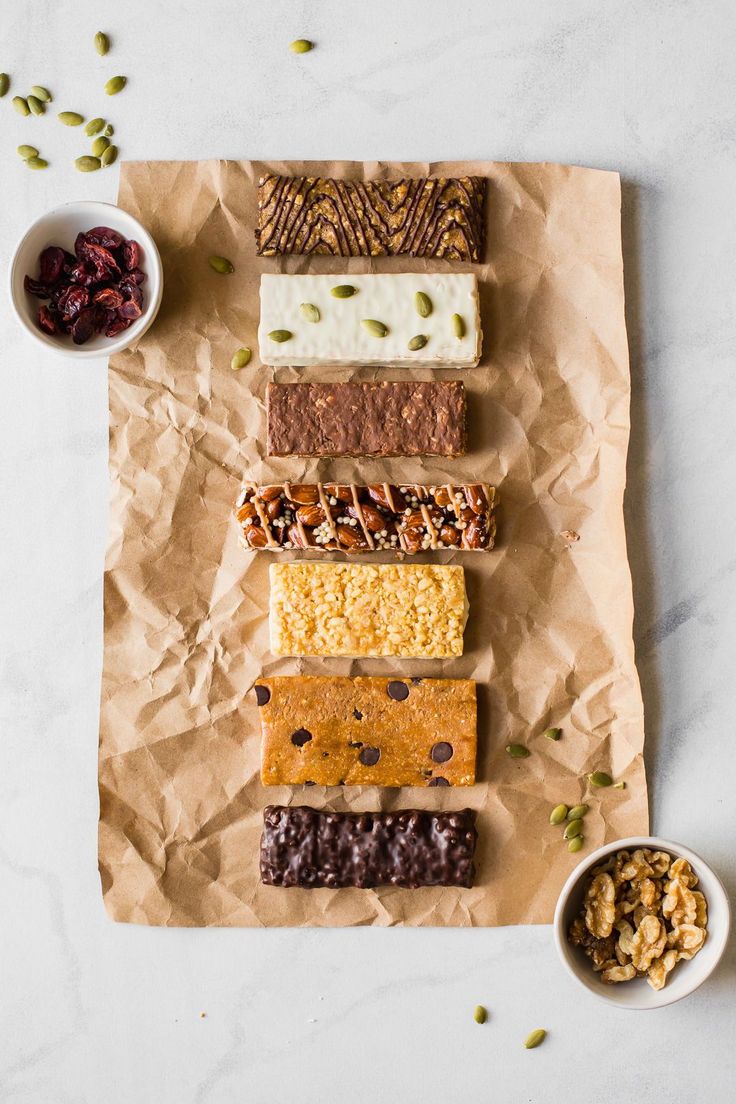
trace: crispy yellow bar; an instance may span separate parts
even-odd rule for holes
[[[447,658],[463,654],[463,635],[468,609],[462,566],[294,562],[270,565],[270,629],[272,654],[286,656],[396,656],[422,658]]]

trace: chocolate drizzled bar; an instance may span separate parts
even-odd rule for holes
[[[439,813],[410,809],[393,812],[340,813],[309,808],[273,805],[265,807],[260,859],[261,881],[270,886],[314,888],[370,888],[385,885],[407,888],[434,886],[471,887],[474,875],[473,858],[477,837],[474,812],[470,809]]]
[[[302,484],[287,482],[262,486],[246,481],[236,504],[236,516],[242,527],[241,540],[245,548],[278,551],[309,548],[317,551],[358,553],[390,550],[410,554],[448,549],[483,551],[493,548],[496,526],[494,512],[496,492],[494,487],[484,483],[436,486],[377,484],[364,485],[328,483]]]
[[[268,175],[260,178],[258,192],[259,223],[256,232],[257,253],[265,256],[314,253],[341,256],[397,256],[433,257],[466,262],[480,262],[483,251],[483,209],[486,187],[486,178],[480,177],[353,181],[324,178]]]

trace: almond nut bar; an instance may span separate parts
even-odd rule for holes
[[[472,887],[474,875],[473,859],[477,836],[474,811],[436,812],[408,809],[391,812],[341,813],[298,806],[269,805],[265,808],[260,853],[261,880],[265,885],[289,888],[370,888],[384,885],[405,888],[432,886]]]
[[[411,554],[427,551],[452,550],[487,550],[493,548],[495,533],[495,488],[486,484],[426,486],[379,484],[366,485],[326,483],[310,484],[288,483],[261,485],[246,481],[236,504],[236,517],[241,526],[241,542],[245,548],[272,551],[311,549],[315,551],[357,553],[389,550]]]
[[[339,785],[424,786],[472,785],[475,780],[476,740],[476,687],[472,680],[371,677],[278,676],[258,679],[254,688],[260,711],[262,736],[261,778],[264,785],[300,784]]]
[[[268,431],[268,455],[275,456],[377,457],[431,455],[454,457],[464,455],[466,448],[466,401],[464,385],[458,381],[365,382],[269,384],[267,390]]]
[[[385,256],[404,255],[473,262],[481,261],[483,250],[483,208],[487,181],[481,177],[353,181],[325,178],[265,175],[259,180],[258,197],[259,222],[256,232],[257,253],[266,256],[315,253],[342,256]]]
[[[284,656],[396,656],[422,658],[445,658],[462,655],[464,630],[468,611],[463,568],[452,565],[379,564],[292,562],[270,564],[270,637],[272,654]]]

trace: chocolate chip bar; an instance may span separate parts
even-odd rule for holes
[[[463,635],[468,610],[462,566],[333,563],[309,562],[274,563],[270,564],[270,634],[272,654],[286,656],[397,656],[423,658],[446,658],[463,654]]]
[[[301,784],[337,785],[426,786],[472,785],[475,780],[476,740],[476,688],[472,680],[370,677],[281,676],[258,679],[254,690],[260,710],[262,737],[261,778],[264,785]]]
[[[464,385],[458,381],[401,382],[366,382],[269,384],[267,388],[268,452],[270,456],[324,456],[335,457],[435,455],[457,458],[466,452],[466,402]]]
[[[493,547],[495,532],[495,488],[486,484],[427,486],[382,484],[358,485],[286,483],[267,485],[246,482],[236,503],[236,517],[242,528],[241,541],[245,548],[272,551],[312,549],[316,551],[358,553],[388,550],[412,554],[424,551],[455,550],[486,550]]]
[[[385,885],[407,888],[434,886],[472,887],[474,874],[473,858],[477,837],[474,812],[469,809],[453,812],[434,812],[409,809],[394,812],[340,813],[303,807],[271,805],[265,808],[260,857],[261,880],[265,885],[310,888],[370,888]]]
[[[347,365],[405,367],[472,367],[478,364],[482,341],[477,280],[473,273],[426,273],[373,273],[333,275],[306,273],[261,275],[260,287],[259,354],[263,364],[275,366]]]
[[[404,255],[473,262],[481,261],[483,250],[483,207],[487,182],[483,177],[383,180],[360,181],[268,175],[260,178],[258,192],[259,221],[256,233],[257,253],[266,256],[315,253],[342,256],[387,256]]]

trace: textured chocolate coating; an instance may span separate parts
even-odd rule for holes
[[[257,252],[262,255],[323,254],[342,256],[387,256],[403,255],[441,258],[466,262],[480,262],[483,251],[483,207],[487,181],[482,177],[381,180],[358,181],[269,175],[261,178],[258,193],[259,223],[256,233]]]
[[[370,888],[383,885],[411,888],[427,886],[450,886],[471,887],[474,875],[473,857],[477,836],[474,812],[469,809],[453,812],[435,812],[409,809],[393,812],[341,813],[298,807],[273,805],[265,807],[260,862],[262,883],[273,886],[313,888]]]
[[[466,452],[466,402],[464,385],[458,381],[394,382],[291,383],[287,384],[269,383],[267,391],[268,417],[268,453],[272,456],[410,456],[414,455],[461,456]]]

